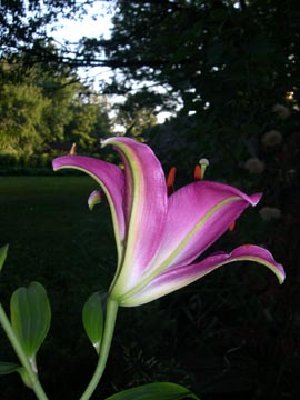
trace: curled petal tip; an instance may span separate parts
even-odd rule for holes
[[[280,263],[277,263],[276,268],[277,266],[277,272],[276,274],[280,284],[282,284],[286,279],[286,273],[283,267]]]
[[[79,159],[82,158],[76,155],[67,155],[65,156],[58,157],[52,160],[52,167],[54,171],[56,171],[65,168],[71,167],[78,162]]]
[[[251,205],[254,207],[258,204],[261,199],[263,194],[261,193],[254,193],[253,195],[249,196]]]
[[[286,274],[284,269],[282,265],[275,260],[272,255],[268,250],[258,246],[249,244],[245,244],[247,245],[243,245],[236,249],[231,253],[231,257],[236,260],[250,260],[260,263],[264,265],[272,271],[277,277],[280,284],[282,284],[286,278]]]
[[[117,139],[119,139],[115,137],[113,138],[100,139],[100,147],[103,148],[107,146],[107,145],[111,143],[112,140]]]
[[[286,274],[285,270],[284,270],[282,265],[279,263],[274,262],[274,265],[272,269],[272,266],[269,266],[269,267],[275,274],[276,275],[279,282],[281,285],[286,279]]]
[[[53,171],[57,171],[59,168],[59,164],[57,160],[59,159],[55,159],[53,160],[52,161],[52,167]]]

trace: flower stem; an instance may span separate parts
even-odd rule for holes
[[[0,323],[3,329],[6,333],[10,342],[18,357],[23,367],[27,372],[30,383],[32,385],[32,389],[36,395],[39,400],[49,400],[41,385],[39,381],[38,376],[32,369],[29,361],[24,352],[20,343],[13,330],[9,320],[1,304],[0,305]]]
[[[89,384],[84,392],[79,400],[88,400],[96,388],[101,378],[106,365],[111,345],[118,309],[118,303],[110,298],[108,298],[106,319],[100,351],[98,363],[97,367]]]

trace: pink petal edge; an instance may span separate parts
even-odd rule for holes
[[[280,283],[285,280],[286,275],[282,265],[274,260],[271,253],[267,250],[258,246],[252,245],[245,245],[234,249],[230,254],[220,252],[205,259],[200,262],[183,267],[175,268],[163,273],[157,277],[139,292],[127,298],[121,299],[121,306],[127,307],[131,307],[146,303],[161,297],[171,292],[179,289],[203,277],[213,271],[228,263],[238,261],[253,261],[264,265],[275,273]]]
[[[232,222],[236,220],[245,209],[250,205],[255,206],[261,198],[261,193],[256,193],[250,196],[233,187],[222,183],[206,181],[192,183],[180,189],[172,194],[169,199],[169,207],[165,229],[161,241],[161,245],[156,256],[148,270],[149,274],[162,266],[160,265],[165,265],[165,269],[173,268],[180,265],[186,265],[190,263],[204,251],[224,233]]]

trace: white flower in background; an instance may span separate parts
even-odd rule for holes
[[[277,208],[269,207],[263,207],[259,212],[261,218],[265,221],[269,221],[273,219],[279,219],[281,216],[281,210]]]
[[[265,147],[271,147],[276,146],[276,145],[281,143],[282,139],[282,133],[276,130],[271,130],[266,132],[262,135],[261,142]]]
[[[278,103],[273,106],[272,111],[276,113],[280,119],[284,120],[290,117],[291,112],[290,111],[287,107],[281,104]]]
[[[260,174],[263,172],[264,168],[264,164],[260,159],[256,158],[250,158],[244,163],[243,167],[251,173],[254,174]]]

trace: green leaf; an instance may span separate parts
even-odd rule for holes
[[[103,309],[103,303],[106,302],[107,294],[99,292],[94,292],[89,298],[86,302],[83,307],[82,314],[82,319],[83,325],[89,339],[92,343],[96,350],[99,352],[103,331],[104,324]]]
[[[9,246],[8,244],[0,248],[0,270],[1,272],[5,259],[6,261]]]
[[[40,346],[47,335],[50,326],[51,314],[50,306],[46,290],[43,287],[39,282],[31,282],[28,288],[21,287],[12,294],[10,306],[11,312],[11,321],[12,327],[21,344],[24,351],[29,360],[31,361],[33,369],[35,369],[35,360],[36,354]]]
[[[199,398],[189,390],[177,384],[168,382],[156,382],[119,392],[108,398],[106,400],[165,400],[173,400],[190,399],[199,400]]]
[[[0,361],[0,375],[3,375],[18,371],[21,367],[20,365],[10,362],[4,362]]]

